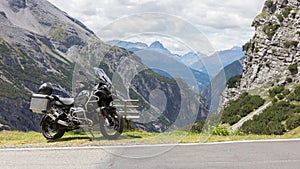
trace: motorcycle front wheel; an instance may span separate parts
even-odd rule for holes
[[[61,138],[64,134],[65,133],[65,129],[63,129],[49,117],[45,117],[45,119],[44,117],[41,123],[41,128],[43,136],[47,139],[52,140]]]
[[[101,134],[107,139],[111,139],[109,140],[116,139],[122,134],[124,126],[124,121],[123,117],[122,117],[116,113],[113,115],[109,115],[109,117],[106,117],[106,118],[101,115],[100,116],[100,128]],[[111,118],[111,121],[109,122],[108,118]]]

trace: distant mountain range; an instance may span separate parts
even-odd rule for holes
[[[241,47],[234,47],[228,50],[218,51],[213,54],[209,56],[203,53],[199,53],[189,52],[183,55],[174,54],[168,49],[160,42],[156,41],[149,45],[145,43],[139,42],[131,42],[114,40],[106,42],[111,45],[120,47],[135,53],[141,58],[142,62],[157,73],[164,76],[168,77],[181,78],[193,89],[199,88],[198,89],[200,92],[207,88],[211,81],[213,79],[217,76],[220,71],[224,70],[225,67],[229,66],[236,61],[242,60],[245,53],[243,52]],[[236,70],[235,74],[232,69],[228,68],[225,70],[231,70],[229,76],[226,75],[226,79],[241,73],[242,71],[242,66],[241,66]],[[242,64],[242,62],[236,62],[238,63]],[[236,68],[236,63],[234,64]]]

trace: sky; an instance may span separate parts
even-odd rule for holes
[[[117,40],[139,41],[149,44],[156,40],[162,41],[165,46],[175,53],[181,54],[187,51],[192,50],[204,53],[208,53],[214,51],[229,49],[235,46],[241,46],[251,39],[254,34],[254,29],[251,25],[254,18],[261,12],[265,0],[67,0],[47,0],[73,17],[79,20],[97,34],[102,41]]]

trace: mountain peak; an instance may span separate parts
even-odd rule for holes
[[[157,41],[154,42],[148,47],[153,48],[166,49],[161,42]]]
[[[157,49],[167,53],[171,53],[168,49],[164,47],[162,43],[159,41],[155,41],[148,47],[151,49]]]

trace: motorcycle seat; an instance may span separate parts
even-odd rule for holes
[[[59,98],[59,99],[62,103],[66,105],[70,105],[74,104],[74,98]]]

